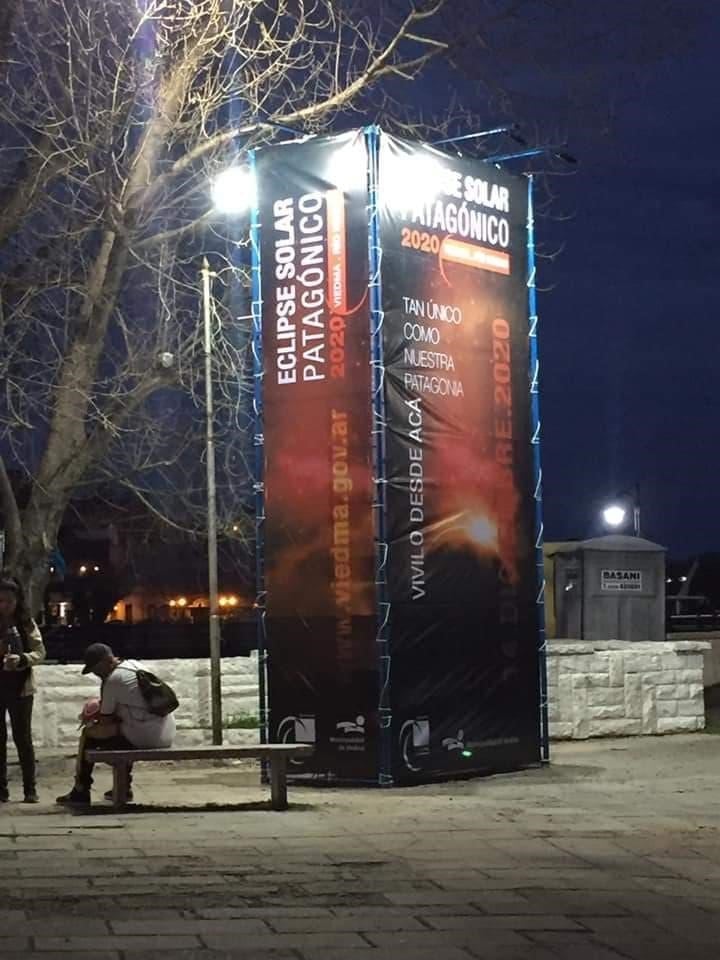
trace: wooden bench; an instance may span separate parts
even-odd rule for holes
[[[290,758],[307,756],[312,753],[313,746],[305,744],[268,744],[241,746],[205,746],[193,748],[182,748],[119,750],[91,749],[86,755],[91,762],[109,764],[113,770],[113,781],[112,796],[114,809],[119,810],[128,804],[129,776],[132,765],[139,762],[172,762],[198,760],[204,761],[230,759],[257,758],[267,760],[270,768],[271,804],[273,810],[287,810],[287,762]]]

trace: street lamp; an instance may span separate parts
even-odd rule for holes
[[[203,300],[206,428],[206,457],[208,532],[209,631],[211,682],[211,716],[213,745],[221,745],[223,741],[222,718],[221,648],[218,585],[217,492],[215,467],[214,403],[213,388],[213,347],[211,279],[215,276],[210,269],[208,259],[204,256],[201,271]],[[212,183],[211,196],[214,208],[217,212],[228,215],[237,215],[246,212],[254,202],[255,192],[254,181],[249,169],[241,167],[230,167],[219,174]]]
[[[605,526],[616,530],[625,526],[631,519],[632,525],[632,532],[635,537],[640,537],[640,496],[639,485],[636,484],[634,490],[617,494],[615,499],[606,505],[602,511],[602,518]]]
[[[212,181],[211,196],[215,210],[226,215],[237,215],[245,213],[251,207],[255,194],[255,185],[253,176],[248,168],[234,166],[224,170]]]
[[[624,507],[618,504],[611,504],[604,508],[602,515],[604,523],[609,527],[615,529],[620,527],[625,523],[627,512]]]

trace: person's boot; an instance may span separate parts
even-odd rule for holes
[[[104,798],[109,801],[113,801],[113,793],[112,788],[104,793]],[[132,788],[129,788],[127,795],[127,801],[132,803],[134,798]]]
[[[7,784],[3,784],[5,785],[0,785],[0,803],[5,803],[9,801],[9,793],[8,789]]]
[[[89,789],[78,788],[76,785],[68,793],[56,798],[56,803],[62,805],[89,805],[91,802],[91,795]]]
[[[35,786],[29,786],[24,789],[24,798],[23,802],[27,804],[35,804],[39,803],[39,798]]]

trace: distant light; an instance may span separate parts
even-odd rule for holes
[[[683,576],[679,577],[679,582],[683,582],[681,583],[687,582],[688,579],[687,576]]]
[[[231,606],[237,606],[238,602],[238,598],[237,597],[233,595],[228,598],[228,604]]]
[[[177,603],[176,600],[173,599],[169,601],[169,606],[172,608],[176,607]]]
[[[83,565],[81,565],[79,569],[80,574],[84,574],[87,573],[87,566]]]
[[[219,174],[212,183],[211,194],[214,207],[219,212],[230,215],[244,213],[254,204],[256,192],[254,178],[248,169],[244,167],[230,167]]]
[[[177,605],[181,607],[185,607],[186,606],[188,602],[186,598],[184,597],[180,597],[177,601]]]
[[[473,754],[471,750],[466,749],[461,751],[461,755],[462,757],[467,758],[472,757]]]
[[[97,573],[98,572],[100,572],[100,567],[96,565],[93,567],[93,571]]]
[[[666,581],[667,584],[669,584],[673,582],[672,578],[667,578]]]
[[[603,519],[606,524],[611,527],[619,527],[625,522],[626,516],[626,511],[622,506],[614,504],[607,507],[603,510]]]
[[[218,601],[220,606],[224,607],[228,604],[228,600],[225,596],[221,596]]]
[[[55,573],[55,567],[53,566],[52,565],[49,569],[51,574]]]
[[[239,528],[240,529],[238,525],[234,524],[232,527],[232,532],[235,533],[239,532]]]

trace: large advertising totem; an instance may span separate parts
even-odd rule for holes
[[[537,575],[539,472],[531,388],[537,388],[527,300],[533,277],[528,254],[531,222],[529,181],[473,159],[455,158],[426,145],[406,143],[374,129],[270,147],[253,156],[258,194],[253,227],[258,490],[259,602],[267,663],[268,739],[315,744],[312,758],[295,766],[295,776],[343,782],[401,783],[518,767],[541,759],[542,613]]]

